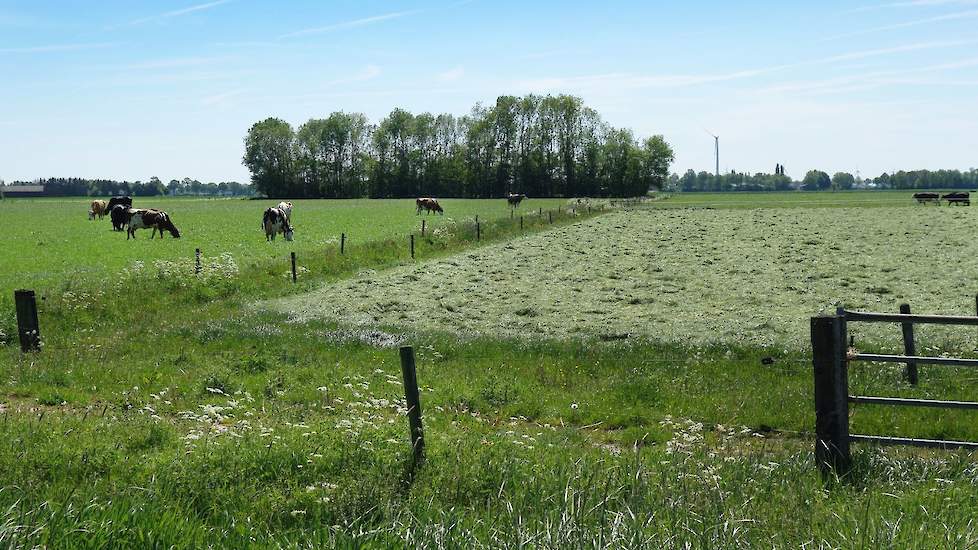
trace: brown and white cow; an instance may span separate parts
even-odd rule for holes
[[[180,238],[180,233],[173,224],[168,214],[163,211],[147,209],[129,209],[127,212],[128,218],[127,241],[130,237],[135,239],[135,230],[148,228],[153,229],[151,239],[155,237],[156,232],[159,231],[162,240],[164,230],[169,231],[174,238]]]
[[[510,207],[514,208],[518,207],[523,200],[527,198],[525,194],[519,193],[521,194],[507,193],[507,200]]]
[[[108,212],[107,202],[104,200],[92,200],[90,207],[90,219],[94,219],[96,215],[101,220]]]
[[[294,237],[294,232],[285,213],[280,208],[267,208],[263,215],[263,221],[262,225],[266,235],[266,241],[274,241],[277,234],[282,233],[286,241],[292,242]]]
[[[444,214],[444,210],[439,204],[437,199],[431,198],[417,198],[416,200],[417,214],[421,214],[423,209],[426,213],[436,212],[434,213]]]
[[[287,222],[291,225],[291,215],[293,206],[292,202],[282,201],[275,207],[284,213]]]

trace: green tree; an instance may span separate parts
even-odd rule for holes
[[[245,151],[243,162],[251,171],[253,184],[257,191],[269,197],[301,197],[307,195],[298,183],[295,158],[295,135],[291,126],[286,122],[276,118],[269,118],[252,125],[245,138]]]
[[[831,185],[832,182],[830,176],[825,172],[817,170],[810,170],[806,175],[802,183],[803,189],[808,191],[823,190],[828,189]]]
[[[831,185],[834,190],[843,190],[852,189],[855,183],[855,179],[852,174],[844,172],[838,172],[832,176]]]

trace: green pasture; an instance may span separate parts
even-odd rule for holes
[[[42,351],[24,355],[18,349],[9,297],[0,297],[0,547],[99,548],[529,547],[548,548],[965,548],[977,545],[978,466],[968,452],[854,447],[855,471],[845,480],[820,478],[812,456],[813,409],[811,360],[798,327],[837,300],[886,311],[907,300],[921,311],[971,313],[974,260],[972,209],[886,203],[891,194],[833,194],[850,199],[848,208],[827,210],[793,200],[817,194],[729,195],[675,195],[639,206],[533,220],[521,231],[503,201],[444,201],[447,213],[418,244],[418,258],[407,256],[407,235],[420,222],[410,201],[298,201],[295,212],[296,242],[266,243],[259,225],[264,201],[160,200],[186,239],[128,242],[103,222],[87,222],[85,200],[0,202],[3,293],[24,285],[41,289]],[[978,381],[958,368],[922,366],[918,388],[905,384],[898,366],[862,364],[849,372],[854,393],[975,401]],[[852,429],[863,433],[978,440],[974,412],[853,406]],[[416,347],[427,451],[423,464],[411,463],[397,346]],[[969,329],[961,335],[922,331],[919,351],[969,354],[977,336]],[[894,344],[894,336],[862,331],[856,341],[871,351]],[[293,249],[299,256],[299,281],[292,283],[286,258]],[[350,235],[351,254],[339,256],[335,239],[342,230]],[[469,218],[478,213],[488,231],[478,243]],[[206,252],[202,274],[191,269],[196,246]],[[526,212],[567,203],[529,200]]]
[[[387,238],[404,238],[406,248],[409,233],[419,230],[422,217],[433,230],[444,224],[471,221],[478,215],[482,221],[509,218],[509,206],[505,200],[441,199],[445,215],[417,215],[413,200],[294,200],[293,222],[296,236],[294,243],[286,243],[280,235],[274,243],[267,243],[261,224],[264,209],[279,202],[271,200],[211,199],[134,197],[134,207],[158,208],[167,211],[183,237],[173,241],[167,232],[163,242],[150,239],[149,230],[138,231],[136,240],[127,242],[125,232],[113,232],[109,218],[93,221],[87,220],[90,198],[0,200],[0,234],[2,238],[0,292],[7,295],[12,289],[27,286],[41,290],[69,283],[86,286],[102,281],[139,262],[150,264],[156,260],[190,259],[199,247],[206,258],[230,253],[239,264],[287,258],[292,250],[301,256],[323,254],[326,250],[339,247],[341,233],[345,233],[350,250],[369,242]],[[526,200],[517,211],[527,216],[558,207],[567,201],[557,199]]]

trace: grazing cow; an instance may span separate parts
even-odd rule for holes
[[[123,204],[116,204],[110,209],[109,214],[114,231],[122,231],[129,222],[129,213],[128,215],[129,208]]]
[[[153,229],[151,239],[155,238],[155,235],[158,230],[162,240],[164,230],[169,231],[174,238],[180,238],[180,234],[177,228],[174,226],[167,213],[163,211],[147,209],[131,209],[127,210],[128,220],[127,241],[130,237],[135,239],[135,230],[147,228]]]
[[[948,201],[949,205],[954,205],[956,204],[970,206],[970,194],[967,192],[953,192],[942,196],[941,199]]]
[[[94,220],[95,218],[95,213],[93,210],[89,210],[88,212],[88,216],[89,220]]]
[[[276,208],[283,212],[288,223],[291,224],[291,215],[293,204],[289,202],[284,201],[277,204],[275,208]]]
[[[111,198],[108,203],[106,207],[106,211],[111,212],[112,208],[116,205],[120,204],[125,206],[128,208],[132,208],[132,198],[128,196],[117,196]]]
[[[267,208],[264,213],[262,225],[266,235],[266,241],[274,241],[277,234],[282,233],[286,241],[292,242],[294,237],[294,232],[292,227],[289,223],[288,218],[284,212],[278,208]]]
[[[420,214],[423,210],[427,213],[434,212],[440,214],[444,214],[444,210],[440,205],[437,199],[431,198],[418,198],[416,200],[417,214]]]
[[[914,193],[913,198],[920,204],[924,204],[928,202],[933,202],[940,205],[940,195],[937,193],[921,192],[923,193]]]
[[[510,207],[514,208],[518,207],[523,200],[527,198],[526,195],[521,193],[519,194],[507,193],[507,200]]]
[[[105,200],[93,200],[90,206],[90,213],[92,214],[89,219],[94,219],[95,215],[101,220],[108,212],[108,208],[107,204]]]

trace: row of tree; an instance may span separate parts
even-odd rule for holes
[[[205,183],[187,178],[180,180],[175,179],[164,185],[156,176],[145,182],[139,181],[132,182],[97,179],[73,178],[56,178],[40,179],[29,182],[14,181],[11,185],[43,185],[45,194],[55,196],[102,196],[123,195],[146,196],[173,195],[236,196],[254,196],[254,189],[251,185],[234,182]]]
[[[270,197],[412,197],[423,196],[500,197],[511,191],[536,196],[637,196],[665,185],[674,153],[661,135],[639,140],[630,130],[611,127],[575,96],[524,96],[500,96],[492,106],[477,105],[468,115],[457,117],[450,114],[411,113],[397,108],[377,124],[371,124],[363,114],[336,112],[323,119],[311,119],[295,130],[285,121],[272,117],[252,125],[245,138],[244,164],[249,168],[256,191]]]
[[[880,189],[969,189],[978,188],[978,168],[963,172],[958,170],[929,170],[899,171],[891,175],[884,173],[875,178],[862,179],[847,172],[838,172],[832,175],[820,170],[809,170],[801,181],[795,181],[783,174],[783,167],[779,164],[775,174],[761,173],[750,174],[733,171],[718,176],[710,172],[688,170],[684,175],[673,174],[665,185],[665,190],[692,192],[767,191],[803,190],[807,191],[842,190],[861,188]]]

